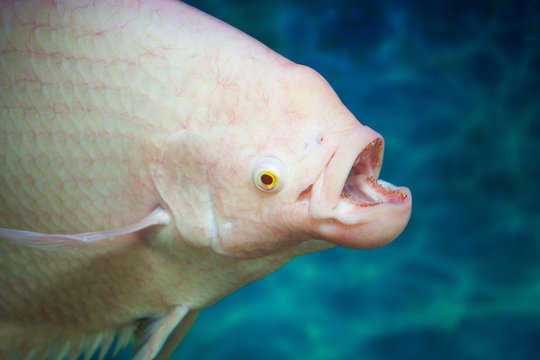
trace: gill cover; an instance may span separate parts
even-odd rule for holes
[[[188,130],[181,130],[169,136],[162,147],[158,160],[151,165],[151,174],[158,192],[166,208],[171,214],[175,228],[183,240],[197,247],[209,247],[218,240],[216,221],[213,207],[211,187],[209,183],[208,166],[204,157],[205,151],[208,147],[207,142],[201,137]]]

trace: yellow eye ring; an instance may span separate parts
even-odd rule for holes
[[[275,192],[280,189],[285,177],[285,166],[279,159],[272,157],[266,157],[259,160],[254,167],[253,178],[256,187],[262,191],[267,192]]]
[[[260,189],[264,191],[272,191],[278,186],[279,182],[278,176],[274,173],[270,171],[266,170],[258,173],[255,180],[256,180],[256,186]]]

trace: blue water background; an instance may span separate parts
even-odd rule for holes
[[[357,118],[383,135],[387,144],[381,178],[412,188],[413,212],[409,226],[395,242],[381,249],[362,251],[339,248],[298,258],[269,277],[247,286],[200,314],[199,320],[175,353],[174,359],[311,359],[540,359],[540,212],[538,187],[540,182],[540,1],[431,1],[375,0],[365,1],[189,1],[189,3],[246,32],[293,61],[313,67],[325,77]]]

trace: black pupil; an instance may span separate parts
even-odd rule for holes
[[[273,179],[270,175],[264,174],[261,177],[261,182],[265,185],[271,185],[273,183]]]

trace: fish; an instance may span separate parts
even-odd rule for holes
[[[394,240],[408,224],[412,205],[410,190],[379,179],[385,143],[381,135],[359,121],[342,103],[328,82],[316,70],[290,61],[239,30],[182,2],[169,0],[48,0],[0,1],[0,251],[0,359],[50,359],[104,357],[116,342],[114,353],[133,342],[135,360],[165,359],[173,352],[196,319],[199,312],[245,285],[268,275],[297,256],[338,246],[359,249],[379,248]]]

